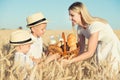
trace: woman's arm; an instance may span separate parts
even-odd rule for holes
[[[96,32],[92,34],[91,35],[88,41],[88,50],[85,52],[84,52],[80,55],[70,60],[70,63],[75,62],[76,62],[88,59],[88,58],[92,57],[96,49],[98,41],[98,36],[99,32]]]

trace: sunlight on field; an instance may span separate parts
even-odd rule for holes
[[[9,41],[9,37],[12,31],[15,31],[13,30],[0,30],[0,40],[1,38],[0,45],[0,80],[34,80],[120,80],[120,67],[117,75],[116,72],[116,71],[111,72],[111,65],[108,64],[109,60],[110,60],[109,58],[104,62],[102,62],[102,65],[97,65],[97,62],[94,60],[95,56],[91,59],[85,60],[87,61],[82,61],[80,62],[67,65],[64,64],[58,61],[54,61],[50,63],[46,64],[43,62],[42,62],[31,69],[27,66],[24,68],[19,67],[16,65],[14,65],[14,60],[13,62],[14,56],[13,51],[14,53],[14,51],[8,43]],[[63,34],[61,33],[63,32],[67,35],[72,31],[55,31],[47,30],[43,37],[44,43],[46,45],[48,45],[49,41],[49,39],[50,35],[54,35],[57,41],[59,35]],[[120,30],[115,30],[115,32],[119,38],[120,40]],[[46,56],[43,56],[43,59],[46,59]]]
[[[47,30],[45,34],[42,36],[45,44],[48,44],[49,42],[50,36],[53,35],[54,35],[57,40],[59,38],[57,37],[63,33],[61,32],[65,32],[65,35],[67,35],[72,32],[74,31],[70,30]],[[11,32],[15,31],[13,30],[0,30],[0,39],[1,39],[0,43],[8,43],[10,34],[11,34]],[[120,30],[114,30],[114,31],[120,40]]]

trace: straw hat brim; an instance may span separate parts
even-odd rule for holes
[[[28,44],[32,44],[34,42],[31,38],[31,40],[27,42],[22,41],[24,42],[11,42],[10,40],[10,44],[13,45],[23,45]]]

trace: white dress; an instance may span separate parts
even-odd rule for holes
[[[87,26],[89,27],[86,29],[81,28],[83,27],[78,27],[77,32],[78,30],[78,37],[79,39],[79,34],[83,34],[85,37],[89,39],[90,35],[95,32],[99,32],[98,41],[98,45],[96,51],[97,58],[99,62],[105,60],[110,54],[111,56],[111,60],[113,60],[112,65],[113,63],[113,68],[114,68],[116,69],[118,65],[119,63],[120,65],[120,42],[119,40],[113,31],[109,24],[104,24],[100,22],[94,22],[93,24]]]
[[[33,61],[29,58],[30,57],[21,52],[16,52],[14,58],[15,64],[17,64],[23,67],[26,65],[28,65],[32,68],[34,65]]]
[[[29,51],[27,55],[31,56],[35,58],[37,58],[37,59],[42,57],[43,49],[43,42],[41,37],[39,38],[34,37],[31,33],[31,37],[33,41],[33,45],[32,43]]]

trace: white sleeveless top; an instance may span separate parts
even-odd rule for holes
[[[113,66],[116,67],[118,63],[119,65],[120,61],[120,42],[116,35],[113,31],[109,24],[105,24],[100,22],[94,22],[93,24],[89,25],[88,25],[87,29],[83,29],[82,27],[78,27],[77,29],[78,37],[79,39],[79,35],[82,34],[87,38],[89,39],[90,35],[95,32],[99,32],[98,40],[98,44],[96,52],[98,60],[100,61],[104,60],[111,54],[113,60],[114,58]]]

